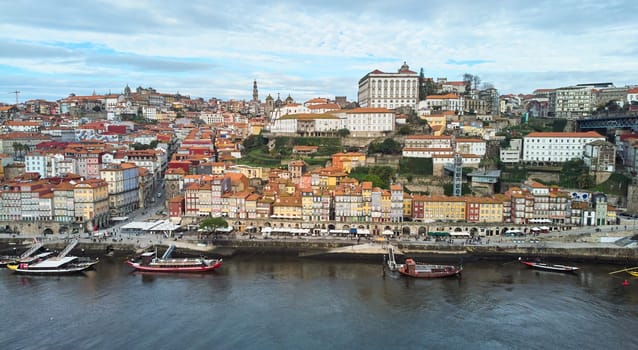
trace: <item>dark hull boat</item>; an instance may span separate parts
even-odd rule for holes
[[[188,273],[195,273],[212,271],[220,267],[223,263],[222,259],[189,258],[175,259],[170,257],[171,252],[176,248],[174,246],[170,246],[164,256],[160,258],[156,257],[156,252],[149,252],[143,253],[138,259],[128,259],[126,263],[137,271],[148,272],[156,272],[179,273],[183,272]]]
[[[81,262],[77,257],[71,256],[65,257],[55,257],[33,264],[20,263],[8,264],[7,268],[19,274],[32,275],[60,275],[81,273],[91,268],[98,263],[98,260]]]
[[[524,259],[519,258],[519,261],[523,264],[527,266],[538,270],[555,272],[566,273],[575,273],[580,269],[577,267],[564,265],[544,263],[540,261],[522,260]]]

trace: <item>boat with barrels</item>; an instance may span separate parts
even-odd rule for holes
[[[186,272],[190,273],[195,272],[205,272],[212,271],[220,267],[223,263],[222,259],[190,258],[170,258],[171,254],[174,250],[175,246],[171,245],[162,257],[157,257],[157,251],[142,253],[139,257],[126,260],[126,263],[137,271],[146,272],[164,272],[175,273]]]

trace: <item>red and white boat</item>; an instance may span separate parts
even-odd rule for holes
[[[195,273],[200,272],[206,272],[214,270],[220,267],[223,263],[222,259],[188,258],[169,258],[165,256],[161,258],[156,257],[156,252],[145,252],[136,259],[129,259],[125,262],[137,271],[148,272],[168,272],[172,273],[181,272]]]
[[[579,267],[556,264],[552,264],[544,263],[538,260],[524,260],[519,257],[519,261],[523,264],[531,268],[546,271],[556,272],[569,273],[574,273],[578,271]]]
[[[418,278],[439,278],[460,275],[463,269],[462,266],[428,264],[418,263],[413,260],[408,258],[403,265],[399,265],[397,271],[402,274],[408,276]]]
[[[388,256],[386,262],[385,262],[390,271],[396,271],[403,275],[416,278],[440,278],[460,275],[463,269],[462,265],[454,266],[456,265],[442,265],[418,263],[410,258],[406,259],[404,264],[397,264],[395,260],[394,249],[390,244],[388,247]]]

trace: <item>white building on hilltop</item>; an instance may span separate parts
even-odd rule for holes
[[[341,129],[348,129],[351,137],[374,137],[383,135],[394,130],[395,124],[395,112],[382,108],[355,108],[357,109],[337,110],[322,114],[315,114],[311,113],[301,114],[287,114],[273,120],[269,125],[269,129],[273,134],[311,136],[333,135]]]
[[[364,108],[368,107],[393,109],[405,106],[416,110],[419,91],[418,86],[419,78],[417,73],[410,70],[408,65],[404,62],[400,69],[395,73],[386,73],[379,70],[375,70],[367,74],[359,80],[358,99],[360,107]]]
[[[565,162],[575,158],[582,159],[585,145],[598,140],[605,141],[604,137],[593,131],[587,132],[533,132],[527,135],[523,139],[523,162]]]

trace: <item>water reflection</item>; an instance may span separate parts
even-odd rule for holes
[[[301,260],[289,257],[275,258],[250,256],[227,259],[221,269],[205,274],[185,274],[135,273],[118,258],[102,261],[96,268],[83,276],[43,277],[18,276],[5,271],[0,274],[0,301],[13,300],[19,295],[20,303],[3,303],[3,317],[16,321],[11,332],[0,332],[0,344],[12,344],[12,348],[135,348],[260,348],[264,349],[303,348],[390,347],[397,348],[604,348],[637,347],[634,331],[638,328],[638,280],[625,287],[620,279],[606,274],[614,268],[602,266],[584,266],[578,275],[538,272],[516,264],[493,262],[478,262],[466,264],[461,278],[431,279],[414,279],[383,271],[379,264]],[[31,329],[43,330],[37,337],[33,336]],[[543,334],[561,334],[548,340]]]

